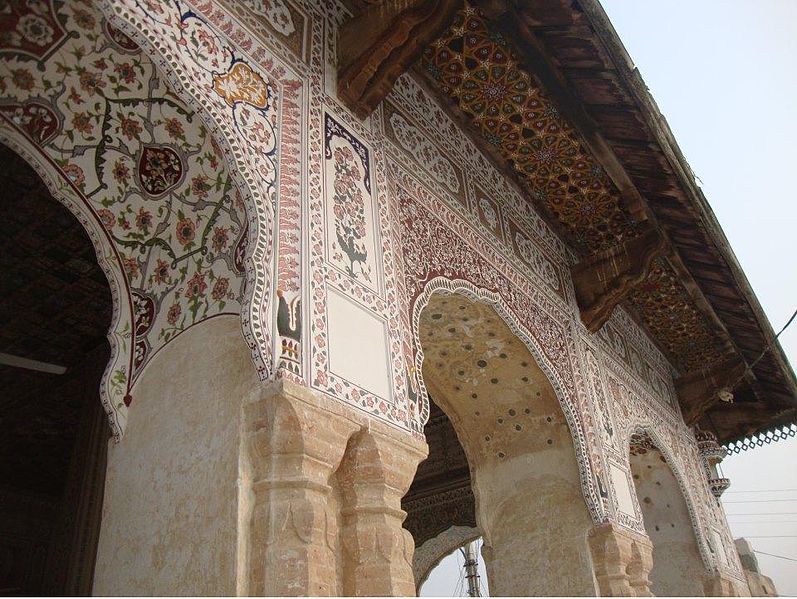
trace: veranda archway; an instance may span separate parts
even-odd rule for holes
[[[3,275],[0,296],[0,541],[0,595],[91,595],[102,507],[109,431],[99,397],[100,381],[112,350],[105,335],[113,317],[112,292],[83,221],[55,199],[35,170],[9,148],[0,144],[0,271]]]
[[[704,585],[708,574],[703,561],[688,506],[680,485],[667,459],[648,432],[640,431],[631,436],[629,451],[631,471],[646,531],[653,545],[653,566],[650,574],[651,592],[658,596],[704,596]]]
[[[475,520],[484,537],[483,553],[491,592],[498,595],[594,595],[596,591],[586,538],[592,523],[582,491],[572,434],[553,387],[524,342],[513,331],[492,305],[462,294],[439,290],[431,295],[419,318],[419,337],[424,357],[421,375],[432,398],[449,419],[467,457],[475,506]]]

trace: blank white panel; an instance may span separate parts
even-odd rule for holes
[[[611,479],[615,490],[619,510],[630,516],[635,517],[634,503],[631,495],[632,491],[629,486],[627,473],[613,464],[610,464]]]
[[[337,291],[329,289],[327,300],[329,356],[330,360],[330,370],[335,374],[385,399],[391,399],[390,370],[388,364],[387,336],[385,322]]]

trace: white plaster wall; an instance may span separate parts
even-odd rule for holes
[[[95,595],[228,595],[236,593],[238,502],[239,423],[242,401],[259,386],[237,316],[219,316],[186,330],[154,357],[135,386],[127,431],[119,444],[111,442],[94,588]]]
[[[649,450],[644,455],[631,455],[631,467],[646,530],[653,544],[653,566],[650,576],[652,593],[658,596],[704,596],[703,578],[708,574],[701,558],[685,500],[675,477],[659,451]]]

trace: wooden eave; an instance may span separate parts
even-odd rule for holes
[[[747,364],[752,364],[766,348],[771,347],[752,369],[756,382],[755,401],[716,405],[701,421],[702,426],[716,431],[721,442],[726,443],[779,426],[797,422],[797,380],[766,316],[731,248],[729,243],[666,122],[601,6],[597,0],[578,0],[571,5],[572,25],[534,32],[598,126],[649,207],[706,302]]]
[[[652,221],[668,240],[672,250],[667,259],[695,305],[726,345],[728,354],[738,354],[748,366],[755,363],[751,373],[737,390],[738,403],[722,403],[709,409],[698,424],[716,433],[721,443],[728,443],[787,424],[797,423],[797,379],[728,241],[667,124],[604,11],[597,0],[491,0],[475,3],[519,52],[522,61],[541,82],[612,179],[624,199],[624,207],[637,218]],[[766,348],[771,348],[756,362]]]
[[[491,24],[514,46],[525,68],[536,77],[615,185],[625,211],[638,222],[649,221],[669,243],[667,259],[693,304],[722,344],[726,357],[738,355],[748,367],[755,364],[736,393],[738,402],[710,407],[698,424],[715,432],[723,444],[785,424],[797,423],[797,380],[756,297],[670,129],[626,51],[598,0],[472,0]],[[358,114],[365,115],[385,96],[403,64],[419,54],[418,45],[402,49],[388,19],[372,20],[382,32],[373,45],[381,54],[352,44],[352,51],[372,63],[373,73],[390,73],[373,77],[359,97],[367,101],[353,99],[348,102]],[[443,19],[418,20],[407,17],[440,5],[449,14],[460,1],[418,0],[401,4],[405,24],[426,40],[442,33]],[[477,136],[471,136],[499,168],[517,182],[516,172],[494,149]],[[542,202],[534,202],[546,220],[562,235],[562,226]],[[467,125],[468,120],[453,103],[428,86],[440,98],[457,120]],[[381,3],[372,1],[361,5],[362,14],[383,14],[373,8]],[[651,337],[676,366],[678,362],[651,333]],[[584,250],[570,235],[563,235],[576,249]],[[637,313],[633,305],[627,305],[632,316]],[[375,55],[386,57],[375,62]]]

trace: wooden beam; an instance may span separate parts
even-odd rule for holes
[[[746,364],[739,358],[735,356],[723,360],[712,368],[691,372],[678,378],[675,382],[679,400],[685,423],[690,426],[698,422],[707,411],[721,401],[733,401],[733,390],[749,375]]]
[[[493,20],[499,31],[515,43],[522,65],[538,79],[564,118],[580,135],[591,153],[602,167],[619,192],[622,206],[637,221],[649,220],[655,222],[656,218],[620,161],[602,134],[596,122],[587,112],[561,71],[552,63],[547,52],[529,25],[532,13],[531,6],[513,1],[513,6],[501,13],[494,11]]]
[[[341,29],[338,44],[338,94],[348,108],[361,118],[367,117],[386,96],[399,76],[407,70],[420,56],[425,47],[441,35],[463,3],[462,0],[386,0],[366,7],[360,15],[345,23]]]
[[[640,235],[603,251],[591,255],[571,267],[571,271],[576,297],[581,313],[582,322],[593,333],[599,330],[611,315],[616,305],[625,300],[632,289],[647,278],[652,261],[666,252],[668,247],[667,241],[653,225],[646,221],[642,226]]]

